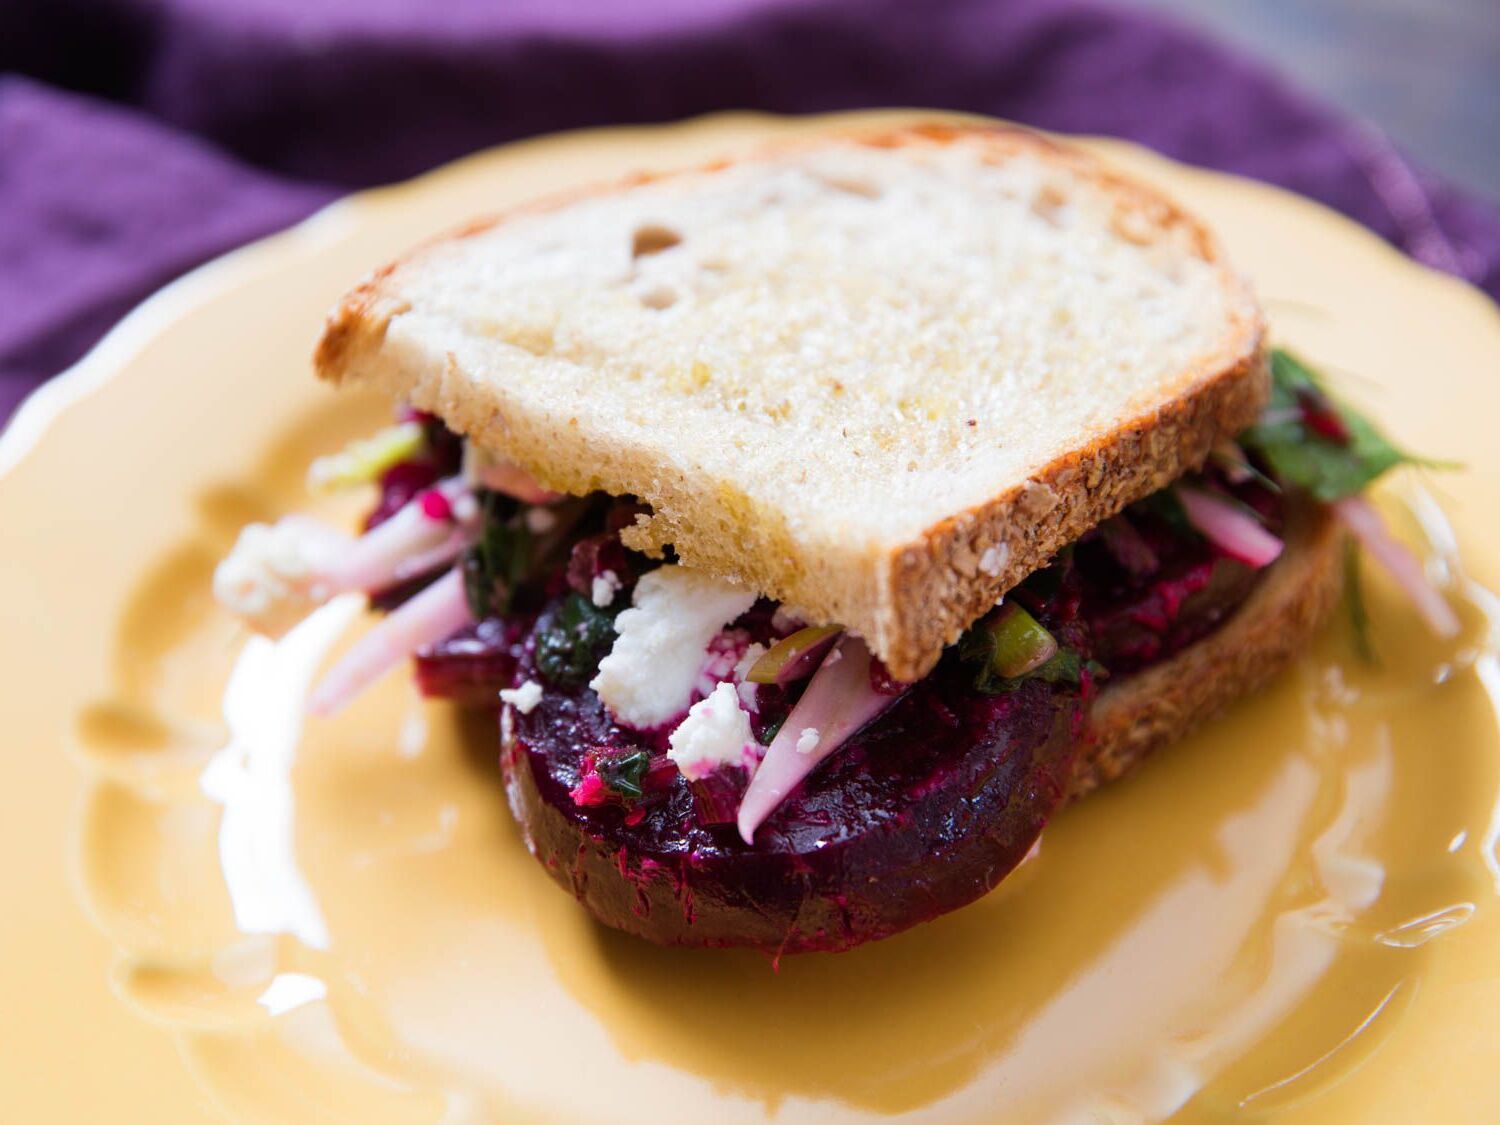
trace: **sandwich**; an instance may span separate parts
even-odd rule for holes
[[[1389,567],[1435,631],[1456,632],[1454,612],[1362,493],[1378,475],[1409,460],[1294,355],[1269,348],[1262,310],[1202,223],[1152,189],[1061,143],[1019,129],[944,125],[817,138],[670,174],[644,175],[473,222],[375,271],[331,312],[314,361],[326,381],[379,388],[397,404],[394,425],[311,466],[314,487],[374,487],[368,520],[357,536],[298,515],[247,528],[214,577],[218,598],[258,630],[277,636],[333,595],[359,590],[383,617],[326,672],[308,706],[329,715],[409,658],[424,694],[494,711],[504,787],[528,849],[600,922],[659,943],[794,952],[840,950],[891,935],[983,896],[1028,856],[1052,815],[1265,684],[1304,649],[1339,601],[1352,542]]]

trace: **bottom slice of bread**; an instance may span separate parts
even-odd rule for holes
[[[1067,799],[1074,800],[1131,770],[1156,748],[1178,740],[1240,699],[1264,686],[1308,646],[1339,600],[1343,580],[1342,529],[1326,506],[1299,499],[1290,509],[1285,551],[1244,604],[1215,632],[1168,660],[1103,691],[1091,710],[1089,741],[1080,751]]]

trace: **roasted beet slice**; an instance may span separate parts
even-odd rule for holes
[[[616,746],[631,736],[614,725],[591,691],[551,692],[529,715],[514,715],[514,737],[501,753],[510,801],[531,850],[555,878],[606,924],[662,944],[756,947],[770,953],[841,950],[892,934],[966,904],[986,893],[1025,856],[1063,796],[1076,740],[1079,706],[1075,693],[1037,681],[998,697],[971,692],[958,669],[926,679],[872,727],[822,764],[765,823],[753,848],[743,844],[731,823],[705,823],[689,785],[679,774],[665,790],[635,803],[580,806],[570,797],[591,748]]]
[[[526,628],[525,623],[510,623],[494,618],[487,618],[442,642],[418,653],[414,663],[418,688],[424,696],[448,699],[464,705],[499,707],[499,690],[512,685],[522,651]]]
[[[990,675],[982,685],[958,645],[919,685],[897,684],[877,661],[870,672],[875,688],[903,698],[820,766],[767,818],[751,847],[741,841],[733,819],[749,775],[736,767],[689,783],[666,758],[667,730],[641,732],[620,728],[586,685],[608,638],[612,611],[594,606],[595,580],[611,572],[610,585],[627,589],[649,561],[626,551],[615,534],[640,512],[629,500],[577,519],[554,536],[569,554],[552,553],[508,622],[491,617],[419,655],[416,674],[423,693],[495,708],[501,689],[536,680],[547,686],[537,707],[507,710],[502,761],[510,803],[530,848],[554,878],[606,924],[662,944],[756,947],[770,953],[841,950],[890,935],[968,903],[990,890],[1025,856],[1067,791],[1087,697],[1100,677],[1127,677],[1210,633],[1249,595],[1261,574],[1226,557],[1187,525],[1169,491],[1137,504],[1063,553],[1011,594],[1065,648],[1023,681]],[[458,470],[458,439],[436,433],[426,456],[387,473],[373,524],[432,481]],[[752,731],[765,744],[806,686],[797,678],[759,687]],[[1216,486],[1255,511],[1273,534],[1285,519],[1283,496],[1253,478],[1235,483],[1215,478]],[[731,629],[736,643],[773,644],[787,634],[770,601],[760,600]],[[411,591],[386,591],[393,603]]]

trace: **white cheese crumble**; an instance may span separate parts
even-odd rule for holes
[[[540,684],[533,680],[528,680],[517,688],[511,689],[502,689],[499,694],[501,701],[512,706],[523,715],[529,714],[539,703],[543,695],[543,690]]]
[[[998,577],[1002,572],[1009,556],[1009,548],[1007,543],[989,546],[980,557],[978,564],[980,571],[992,577]]]
[[[255,523],[244,527],[232,551],[218,565],[213,576],[213,591],[217,601],[257,630],[276,637],[288,630],[331,594],[321,577],[330,558],[349,542],[343,535],[308,518],[288,517],[274,525]]]
[[[754,740],[749,717],[741,707],[734,685],[723,681],[705,698],[694,704],[678,727],[670,734],[668,756],[689,780],[701,779],[720,766],[743,763],[745,747]]]
[[[600,608],[606,608],[613,603],[616,595],[624,584],[613,570],[606,570],[592,579],[591,597],[593,604]]]
[[[750,670],[767,651],[767,647],[757,642],[752,642],[746,649],[735,666],[732,674],[737,686],[738,694],[744,706],[753,712],[758,711],[758,703],[757,690],[760,685],[747,681]]]
[[[541,535],[551,530],[556,526],[557,518],[555,514],[547,508],[542,506],[532,506],[527,509],[524,517],[527,528],[532,534]]]
[[[631,606],[620,613],[615,622],[618,635],[609,654],[604,657],[590,685],[619,722],[641,729],[655,727],[681,714],[690,704],[709,644],[723,626],[746,612],[755,601],[754,592],[677,565],[666,565],[644,575],[635,587]]]
[[[810,754],[816,749],[820,741],[820,733],[818,729],[809,727],[802,730],[794,747],[799,754]]]

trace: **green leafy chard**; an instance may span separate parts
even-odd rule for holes
[[[1346,405],[1332,400],[1319,377],[1292,354],[1278,349],[1271,352],[1272,396],[1260,422],[1241,435],[1241,443],[1257,451],[1271,469],[1272,476],[1329,503],[1357,494],[1390,469],[1403,464],[1449,467],[1412,456],[1390,442],[1367,419]]]
[[[1195,536],[1199,534],[1189,519],[1180,499],[1171,485],[1157,491],[1136,502],[1132,508],[1152,514],[1162,520],[1174,531],[1182,535]]]
[[[763,745],[769,746],[785,723],[787,715],[783,715],[766,723],[758,740]]]
[[[480,538],[465,554],[461,563],[467,600],[476,618],[508,612],[516,590],[531,570],[533,549],[532,537],[514,502],[493,492],[482,493],[483,521]]]
[[[595,765],[595,771],[603,785],[615,795],[627,801],[638,799],[643,795],[643,781],[649,769],[651,758],[649,751],[635,750],[623,754],[613,755],[599,759]]]
[[[1453,463],[1417,458],[1393,444],[1359,413],[1329,397],[1318,375],[1288,352],[1277,350],[1272,353],[1273,392],[1260,422],[1241,437],[1241,443],[1257,452],[1279,480],[1331,505],[1348,530],[1396,579],[1437,635],[1456,635],[1460,624],[1441,595],[1424,576],[1420,561],[1388,533],[1378,512],[1360,493],[1389,469],[1408,464],[1434,468],[1457,468]],[[1369,636],[1369,622],[1362,596],[1357,549],[1351,545],[1345,560],[1346,596],[1358,653],[1366,660],[1375,660]]]
[[[550,682],[562,686],[578,686],[591,679],[616,634],[613,616],[575,592],[564,600],[551,617],[540,624],[536,637],[535,661],[538,669]]]

